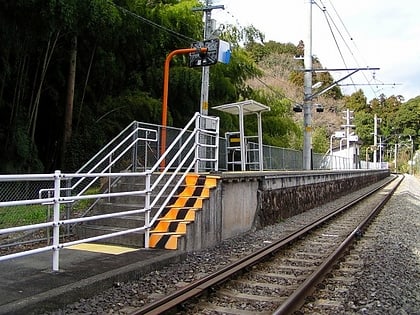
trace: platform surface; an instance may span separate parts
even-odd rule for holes
[[[52,267],[53,252],[46,252],[0,262],[0,314],[38,314],[46,310],[52,310],[76,301],[80,298],[86,298],[109,288],[117,282],[125,282],[139,277],[143,274],[157,269],[161,266],[182,260],[184,253],[180,251],[176,251],[153,249],[139,249],[123,247],[92,244],[82,244],[72,247],[61,249],[60,254],[59,272],[53,272]]]

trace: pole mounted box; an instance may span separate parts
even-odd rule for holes
[[[213,65],[219,62],[225,63],[229,63],[230,59],[231,52],[230,48],[230,44],[226,42],[219,39],[211,39],[200,42],[196,42],[191,45],[192,48],[197,48],[197,52],[189,53],[189,67],[200,67]],[[199,51],[202,48],[207,48],[207,52],[203,53]]]

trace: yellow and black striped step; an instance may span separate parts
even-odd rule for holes
[[[167,249],[176,250],[178,246],[178,240],[182,235],[174,233],[154,233],[150,235],[149,246],[152,248],[162,248]]]
[[[212,188],[216,187],[217,183],[218,176],[205,175],[193,174],[188,174],[185,179],[186,185],[187,186],[196,186],[194,187],[203,186],[208,188]]]
[[[189,222],[183,221],[169,221],[163,220],[165,221],[159,221],[153,229],[152,233],[165,233],[167,232],[172,233],[185,234],[186,232],[186,227]]]
[[[154,248],[177,249],[178,238],[186,234],[187,225],[195,220],[195,212],[201,210],[203,205],[203,200],[208,199],[210,194],[209,190],[217,185],[217,176],[208,176],[196,174],[188,174],[185,178],[185,184],[180,186],[177,191],[177,195],[170,200],[169,204],[162,212],[160,217],[151,229],[149,247]]]
[[[177,199],[173,203],[168,205],[168,207],[175,208],[202,208],[202,204],[204,199],[208,199],[204,197],[190,196],[180,196],[176,198]]]
[[[183,207],[179,208],[173,207],[166,207],[163,211],[160,218],[157,220],[182,221],[194,221],[195,219],[195,212],[200,210],[202,209],[194,208],[187,208]]]

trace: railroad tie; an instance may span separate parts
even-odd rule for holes
[[[186,234],[187,230],[189,224],[195,221],[195,212],[201,210],[203,206],[203,200],[209,198],[210,194],[210,189],[216,187],[218,177],[214,176],[208,176],[196,174],[188,174],[185,178],[185,184],[180,186],[177,191],[177,195],[172,198],[168,206],[164,208],[159,218],[152,228],[150,238],[149,246],[152,248],[160,248],[176,250],[178,247],[178,239]]]

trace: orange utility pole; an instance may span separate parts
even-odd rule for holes
[[[164,73],[163,99],[162,102],[162,118],[161,123],[162,127],[161,136],[161,144],[160,153],[162,157],[166,149],[166,137],[167,115],[168,92],[169,78],[169,72],[170,62],[173,56],[181,54],[187,54],[195,52],[206,53],[208,48],[204,47],[202,48],[188,48],[175,50],[169,53],[165,60]],[[161,163],[162,170],[165,166],[165,159]]]

